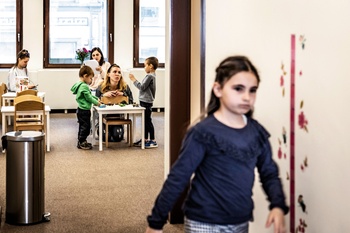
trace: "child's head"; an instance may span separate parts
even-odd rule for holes
[[[155,57],[149,57],[145,59],[144,66],[146,73],[149,73],[155,71],[158,67],[159,63],[157,58]]]
[[[83,82],[87,83],[88,85],[91,84],[93,76],[94,76],[94,73],[91,67],[85,65],[81,67],[79,72],[79,76]]]
[[[207,110],[208,115],[212,114],[220,108],[221,102],[222,97],[222,101],[226,101],[224,98],[230,97],[231,99],[227,101],[237,101],[232,99],[232,98],[251,98],[250,103],[245,99],[240,102],[241,109],[246,115],[251,116],[252,112],[252,107],[245,112],[244,111],[248,104],[253,105],[255,100],[255,93],[259,84],[260,80],[257,70],[247,57],[241,56],[231,56],[222,61],[216,69],[216,76]],[[250,97],[242,96],[245,88]],[[225,89],[225,84],[229,82],[229,89]],[[229,92],[225,92],[230,95],[225,95],[224,90],[229,90]],[[249,81],[246,84],[245,81]],[[232,80],[230,79],[235,78]]]

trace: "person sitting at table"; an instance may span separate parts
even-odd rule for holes
[[[116,64],[112,64],[107,71],[106,75],[103,81],[96,90],[96,96],[100,98],[100,97],[104,96],[105,97],[126,96],[128,97],[128,104],[133,104],[133,96],[130,88],[124,80],[122,74],[120,66]],[[124,130],[119,130],[123,126],[113,125],[109,129],[110,134],[108,137],[108,141],[119,141],[124,138],[119,136],[118,133],[123,134]],[[114,114],[112,115],[108,115],[108,117],[118,117],[122,118],[124,116],[120,114]]]
[[[99,47],[95,47],[91,50],[90,55],[90,59],[93,59],[97,61],[99,65],[96,69],[99,73],[96,77],[96,74],[93,78],[92,82],[89,86],[91,90],[96,90],[98,86],[102,83],[107,71],[111,64],[107,61],[105,61],[102,51]]]
[[[22,49],[17,55],[17,59],[15,64],[10,70],[8,76],[8,87],[7,87],[9,92],[16,92],[17,90],[16,85],[17,81],[16,78],[19,77],[29,77],[28,74],[27,66],[30,59],[30,54],[28,50]],[[26,87],[29,89],[36,89],[37,85],[30,84],[30,81],[29,83],[25,83]]]

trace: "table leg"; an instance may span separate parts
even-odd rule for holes
[[[102,151],[103,149],[102,140],[103,136],[102,129],[103,129],[102,120],[103,115],[100,113],[99,114],[99,151]]]
[[[144,111],[142,111],[141,118],[141,137],[142,141],[141,139],[142,144],[141,145],[141,149],[145,149],[145,138],[144,136],[145,132],[144,117]]]
[[[50,114],[48,113],[46,117],[46,129],[47,133],[46,131],[47,143],[47,150],[49,153],[50,149]]]
[[[6,125],[6,117],[5,113],[2,113],[2,135],[5,135],[6,131],[6,127],[5,129]]]
[[[135,142],[136,128],[136,114],[132,114],[133,118],[132,121],[133,127],[132,138],[129,140],[133,140],[130,142],[133,143]]]
[[[91,125],[92,123],[91,127],[92,131],[91,129],[92,135],[92,145],[95,145],[95,129],[96,131],[95,124],[96,119],[95,116],[95,110],[92,110],[92,116]]]

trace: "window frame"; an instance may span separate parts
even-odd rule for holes
[[[80,64],[50,64],[48,59],[45,58],[49,58],[50,44],[50,34],[49,36],[50,28],[49,20],[50,18],[50,0],[43,0],[44,2],[44,34],[43,38],[44,42],[43,55],[43,67],[46,68],[80,68]],[[108,53],[108,62],[113,63],[114,59],[114,0],[107,0],[107,23],[108,37],[109,39],[107,43]]]
[[[139,25],[140,19],[140,0],[134,0],[134,31],[133,38],[134,42],[133,47],[133,67],[136,68],[142,68],[144,67],[144,63],[139,63],[140,54],[139,53],[139,47],[140,49],[139,42],[139,35],[140,37],[139,31],[140,23]],[[158,68],[163,68],[165,67],[165,63],[159,63],[158,66]]]
[[[21,51],[23,44],[23,32],[22,28],[23,22],[23,0],[16,0],[16,38],[14,38],[16,42],[16,52],[15,56],[17,57],[17,54]],[[16,62],[17,61],[13,61],[13,63],[5,63],[7,64],[2,63],[0,64],[0,68],[10,68],[14,66]]]

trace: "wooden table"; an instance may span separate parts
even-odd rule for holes
[[[5,106],[7,101],[7,103],[10,103],[11,100],[15,100],[14,99],[17,95],[17,93],[15,92],[7,92],[2,95],[2,106]],[[45,101],[44,102],[45,96],[45,92],[39,92],[38,91],[37,96],[41,98],[44,103]]]
[[[133,107],[133,105],[127,105],[122,107],[118,105],[114,105],[110,106],[107,106],[102,108],[97,106],[93,106],[93,110],[97,112],[98,114],[92,114],[93,116],[92,133],[93,131],[93,140],[95,140],[94,136],[95,132],[95,122],[97,115],[98,115],[99,124],[99,151],[103,151],[103,142],[102,144],[103,132],[102,134],[103,126],[102,119],[104,115],[113,114],[131,114],[133,118],[132,117],[133,127],[133,137],[135,136],[136,126],[136,116],[137,114],[141,114],[141,139],[142,141],[141,148],[144,149],[145,140],[144,137],[144,114],[145,108],[143,107]],[[134,140],[133,138],[130,140]]]
[[[7,131],[7,126],[5,122],[6,122],[6,117],[9,117],[14,116],[14,106],[3,106],[1,107],[2,119],[2,134],[5,135]],[[47,151],[50,151],[50,114],[51,108],[47,105],[45,105],[45,115],[46,120],[45,124],[46,124],[45,128],[46,130],[45,134],[47,149]],[[32,113],[34,114],[38,112],[39,111],[33,111]]]

